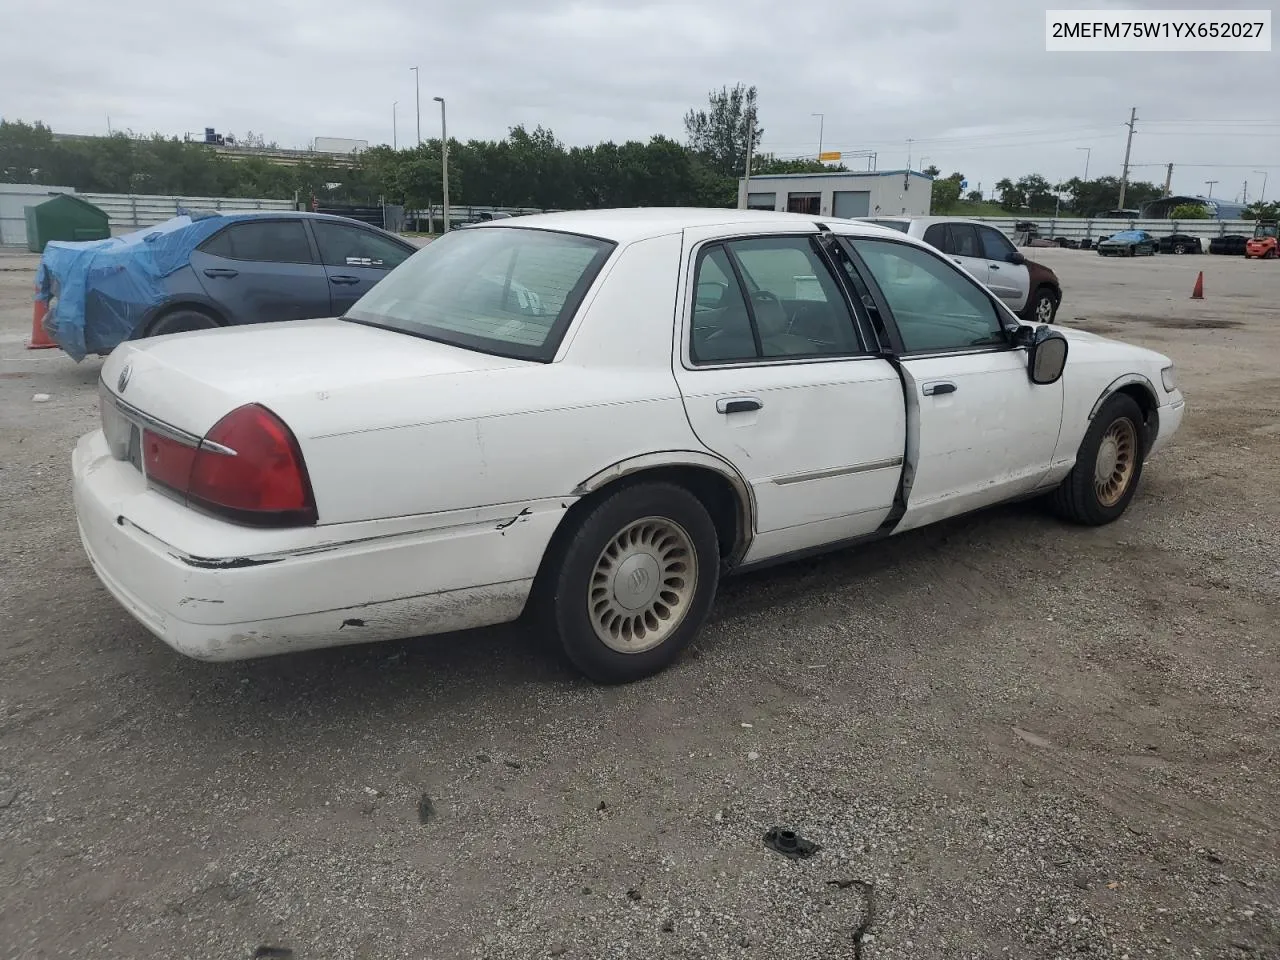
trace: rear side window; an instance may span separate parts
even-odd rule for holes
[[[393,269],[409,257],[410,253],[391,240],[367,230],[339,223],[315,220],[312,224],[323,263],[328,266],[353,267],[369,267],[388,270]]]
[[[235,223],[209,239],[199,248],[205,253],[233,260],[286,263],[314,263],[305,228],[300,220],[263,220]]]
[[[502,356],[543,361],[550,361],[589,287],[614,248],[611,241],[539,229],[499,227],[453,231],[429,244],[402,268],[391,273],[347,311],[347,319]]]
[[[950,239],[950,249],[946,251],[954,255],[972,258],[982,258],[983,254],[977,233],[973,226],[969,224],[953,223],[948,225],[948,231]]]
[[[923,237],[924,241],[944,253],[951,253],[950,237],[945,223],[936,223],[929,226],[926,230]]]
[[[861,352],[852,316],[837,284],[808,237],[771,236],[731,241],[706,249],[698,261],[689,356],[696,363],[707,363],[849,355]]]

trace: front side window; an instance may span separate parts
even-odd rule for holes
[[[313,263],[313,257],[304,226],[300,220],[264,220],[236,222],[212,237],[202,245],[201,250],[208,254],[234,260],[283,263]]]
[[[999,231],[993,228],[984,226],[979,228],[985,255],[988,259],[1003,262],[1012,262],[1012,258],[1016,251],[1012,243]]]
[[[454,231],[432,242],[399,269],[392,271],[348,310],[345,319],[391,329],[471,349],[514,358],[551,361],[586,292],[615,247],[610,241],[544,230],[502,227]]]
[[[925,249],[904,243],[857,238],[850,242],[863,260],[887,302],[908,353],[956,350],[1003,345],[1006,341],[996,308],[974,282]]]
[[[841,291],[808,237],[777,236],[732,241],[703,250],[697,269],[690,356],[699,363],[844,355],[861,352],[853,321]]]
[[[323,263],[328,266],[351,267],[361,266],[387,270],[394,269],[411,254],[390,239],[361,228],[315,219],[312,224]]]

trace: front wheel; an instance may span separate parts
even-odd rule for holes
[[[217,328],[220,324],[211,316],[201,311],[191,309],[180,308],[171,311],[159,317],[151,323],[147,329],[146,336],[158,336],[200,330]]]
[[[1126,394],[1116,394],[1107,401],[1092,422],[1079,448],[1075,465],[1059,487],[1050,496],[1050,503],[1055,512],[1064,519],[1083,525],[1105,525],[1121,517],[1134,495],[1143,469],[1143,414],[1136,401]]]
[[[584,515],[553,550],[538,600],[540,625],[557,637],[570,662],[589,678],[602,683],[630,682],[657,672],[672,663],[699,631],[708,614],[717,589],[720,560],[716,528],[703,504],[686,489],[667,483],[646,483],[627,487],[600,501]]]

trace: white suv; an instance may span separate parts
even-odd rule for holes
[[[899,230],[924,241],[950,257],[989,289],[1027,322],[1052,323],[1061,302],[1061,287],[1054,272],[1043,265],[1027,259],[1001,231],[988,224],[961,218],[939,217],[882,217],[860,219]]]

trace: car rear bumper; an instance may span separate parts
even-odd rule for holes
[[[418,518],[419,528],[372,536],[368,523],[310,529],[310,536],[324,536],[324,542],[300,547],[297,531],[254,531],[199,514],[149,489],[137,469],[111,457],[101,431],[80,438],[73,455],[74,501],[82,544],[99,579],[124,608],[157,637],[186,656],[206,660],[240,660],[306,649],[448,632],[510,621],[521,615],[545,547],[564,512],[562,503],[528,505],[506,520],[478,519],[479,510],[445,524],[430,516]],[[215,533],[224,546],[211,556],[207,546]],[[191,544],[202,544],[199,554],[188,549]]]

